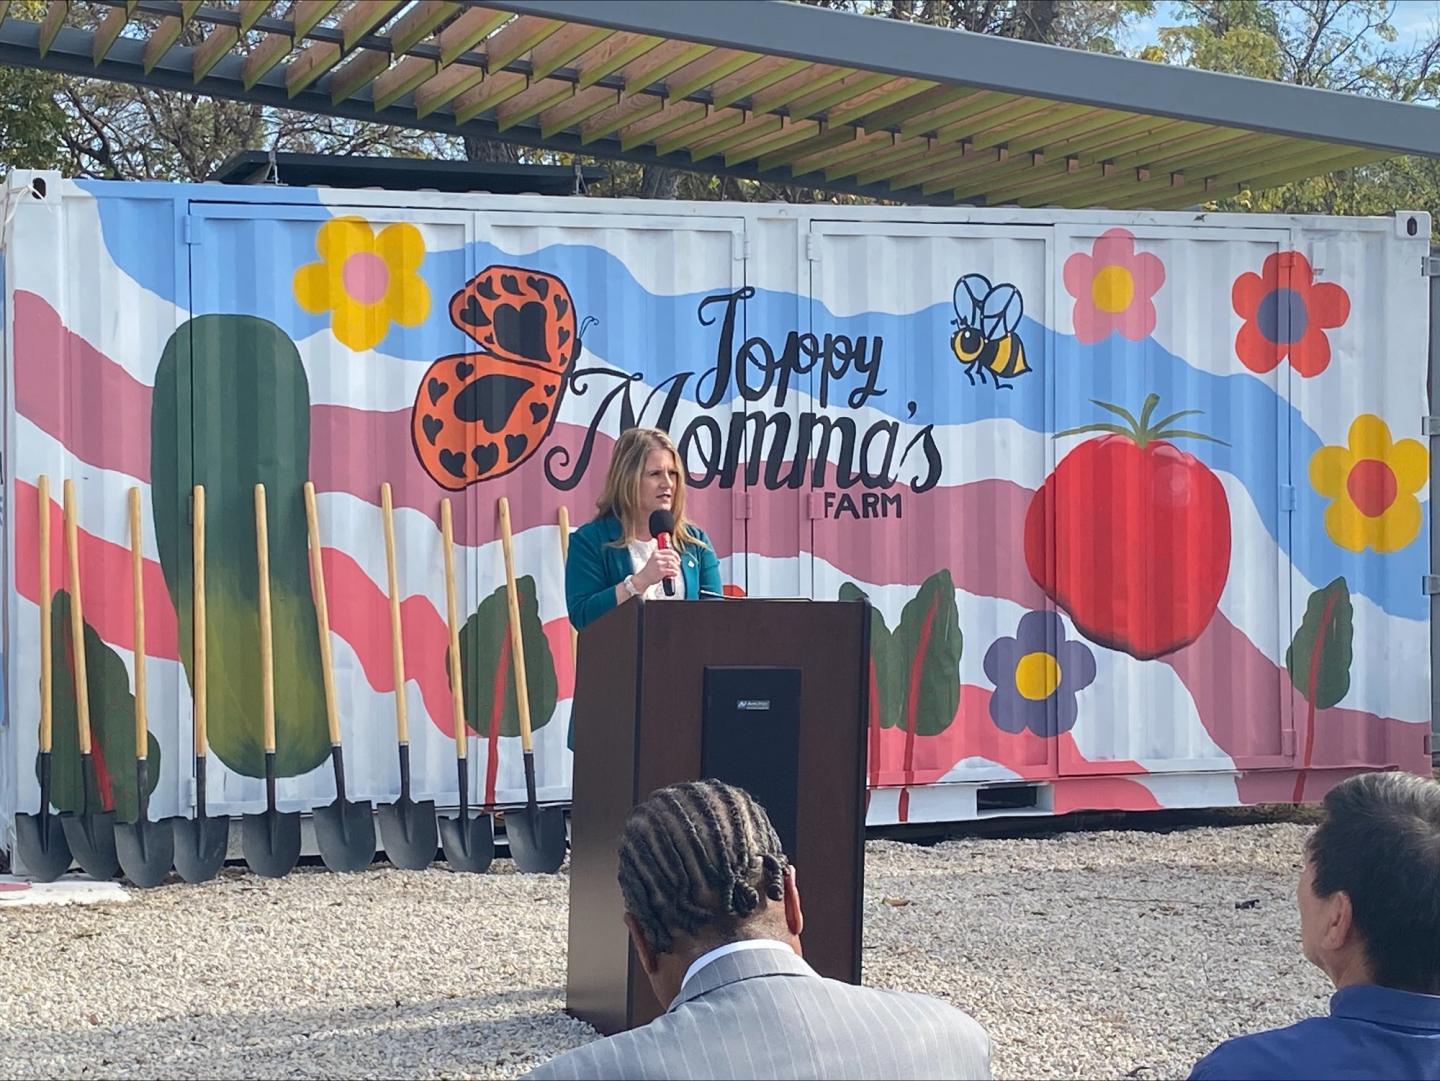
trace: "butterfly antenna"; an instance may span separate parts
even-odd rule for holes
[[[593,316],[586,316],[582,322],[577,335],[577,349],[583,341],[584,335],[588,326],[593,323],[598,323],[598,318]]]

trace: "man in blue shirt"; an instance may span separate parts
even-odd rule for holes
[[[1332,789],[1324,799],[1325,819],[1306,842],[1305,863],[1297,892],[1303,954],[1327,975],[1335,987],[1328,1016],[1308,1019],[1288,1027],[1235,1038],[1221,1044],[1193,1067],[1192,1081],[1223,1079],[1440,1079],[1440,783],[1405,773],[1387,772],[1354,776]]]

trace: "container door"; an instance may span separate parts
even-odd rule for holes
[[[1096,225],[1057,229],[1054,375],[1056,467],[1046,479],[1044,538],[1026,535],[1025,557],[1061,610],[1065,635],[1092,659],[1094,678],[1078,695],[1071,739],[1061,743],[1060,771],[1066,775],[1221,770],[1285,764],[1292,750],[1288,681],[1283,660],[1290,636],[1289,552],[1290,366],[1252,354],[1266,338],[1286,337],[1290,308],[1241,303],[1286,239],[1284,232],[1240,229],[1110,227]]]
[[[744,405],[726,352],[743,339],[743,220],[638,215],[521,213],[477,214],[473,277],[438,287],[468,340],[429,372],[422,393],[438,395],[431,415],[444,424],[434,450],[447,445],[448,425],[464,425],[463,459],[421,453],[430,473],[444,482],[448,462],[465,471],[465,527],[475,546],[474,585],[465,610],[475,614],[472,664],[484,689],[478,720],[481,801],[514,804],[526,796],[514,692],[496,696],[497,670],[510,662],[504,631],[506,582],[497,506],[500,496],[508,500],[521,602],[539,799],[569,799],[571,770],[570,712],[574,666],[558,523],[563,504],[573,530],[594,519],[616,440],[624,429],[638,425],[665,429],[678,447],[688,478],[685,515],[708,534],[717,551],[723,584],[744,586],[747,576],[746,521],[735,517],[736,496],[744,487]]]
[[[458,608],[463,621],[477,589],[462,496],[435,483],[416,454],[417,404],[434,358],[464,350],[466,338],[450,318],[450,297],[473,273],[472,214],[375,208],[234,205],[193,203],[189,248],[194,307],[186,357],[173,357],[171,378],[183,389],[169,424],[185,429],[185,447],[155,483],[180,504],[193,481],[206,485],[209,678],[210,794],[217,812],[253,811],[263,806],[254,485],[266,485],[280,805],[308,808],[333,799],[334,785],[309,559],[304,484],[313,481],[348,797],[389,802],[399,791],[396,706],[381,485],[391,485],[414,798],[456,805],[456,775],[447,663],[446,590],[439,522],[442,497],[454,502]],[[173,558],[184,595],[189,591],[189,525],[182,524]],[[188,641],[188,602],[181,607],[182,639]]]
[[[903,787],[871,804],[870,821],[958,817],[940,783],[1053,777],[1057,760],[1046,698],[1016,691],[1016,665],[1050,647],[1051,607],[1026,568],[1023,535],[1030,498],[1052,465],[1049,426],[1050,229],[1046,228],[815,222],[811,234],[810,400],[799,430],[815,470],[809,482],[815,597],[830,600],[865,593],[875,606],[869,769],[870,787]]]

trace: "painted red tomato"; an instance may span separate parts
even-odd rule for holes
[[[1139,421],[1119,406],[1096,402],[1127,422],[1087,425],[1058,435],[1093,431],[1111,433],[1080,444],[1064,457],[1033,498],[1026,516],[1024,546],[1028,572],[1089,640],[1144,660],[1164,655],[1195,641],[1212,619],[1228,577],[1231,537],[1229,508],[1223,485],[1206,465],[1168,440],[1176,438],[1213,438],[1196,432],[1168,427],[1191,409],[1148,423],[1159,396],[1149,395]]]

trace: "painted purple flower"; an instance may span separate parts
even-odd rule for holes
[[[997,687],[989,702],[990,716],[1001,730],[1017,735],[1028,727],[1035,735],[1045,736],[1071,730],[1079,714],[1075,694],[1096,679],[1096,662],[1090,649],[1081,641],[1066,641],[1063,622],[1054,611],[1030,611],[1020,619],[1016,637],[1001,637],[992,643],[983,659],[984,672]],[[1055,721],[1050,720],[1052,705]]]

